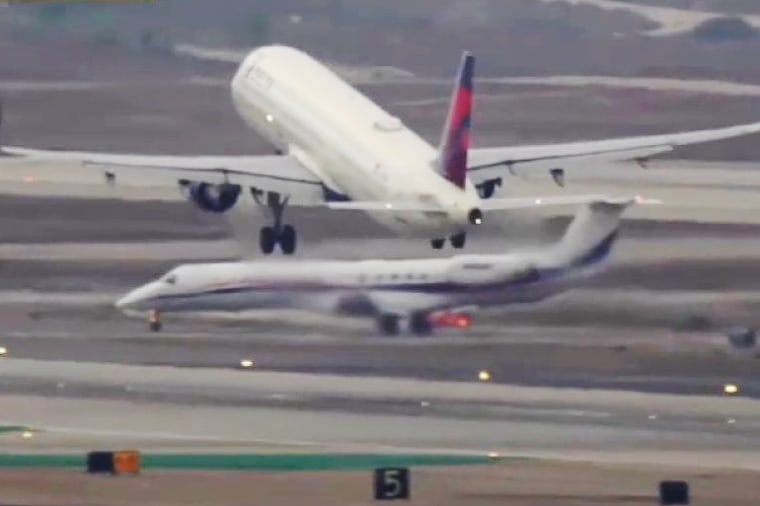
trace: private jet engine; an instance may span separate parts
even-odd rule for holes
[[[216,184],[201,182],[181,181],[180,185],[186,198],[192,202],[204,211],[214,213],[223,213],[229,210],[236,204],[241,192],[241,188],[239,185],[227,184]]]

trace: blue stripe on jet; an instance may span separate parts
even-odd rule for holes
[[[310,290],[316,292],[327,290],[381,291],[390,292],[399,291],[424,294],[435,294],[439,295],[475,293],[483,291],[491,291],[534,284],[543,281],[550,281],[566,275],[568,272],[596,264],[606,259],[610,254],[612,247],[618,236],[618,232],[614,231],[584,255],[576,259],[568,266],[554,269],[532,270],[521,278],[487,284],[473,285],[468,285],[449,282],[388,284],[360,286],[346,286],[324,285],[311,283],[307,284],[293,284],[286,287],[258,286],[253,285],[221,288],[192,293],[178,294],[167,294],[158,296],[153,300],[177,300],[214,295],[221,295],[291,289],[298,290]]]

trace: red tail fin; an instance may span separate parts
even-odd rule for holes
[[[471,120],[473,103],[473,84],[475,57],[468,52],[462,54],[461,64],[453,93],[448,116],[442,136],[439,151],[439,170],[445,178],[460,188],[465,188],[467,174],[468,152],[470,145]]]

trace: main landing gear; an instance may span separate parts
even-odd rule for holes
[[[297,234],[295,228],[291,225],[281,223],[287,202],[287,198],[282,199],[279,194],[271,192],[266,194],[266,202],[262,202],[262,194],[256,191],[252,191],[254,199],[258,204],[267,206],[272,214],[273,220],[273,225],[262,227],[259,234],[259,243],[261,252],[267,256],[273,253],[278,244],[285,255],[290,255],[294,254],[297,248]]]
[[[427,313],[414,313],[409,317],[408,324],[408,328],[410,333],[417,336],[427,336],[431,335],[433,331],[433,326]],[[396,336],[400,334],[401,327],[400,322],[400,316],[393,314],[383,314],[378,317],[377,322],[378,329],[384,336]]]
[[[465,246],[466,242],[466,233],[462,231],[461,233],[450,236],[449,240],[450,240],[452,247],[456,249],[461,249]],[[445,238],[437,238],[431,240],[431,244],[432,248],[438,250],[442,249],[445,244],[446,240]]]

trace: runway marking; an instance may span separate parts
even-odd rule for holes
[[[145,431],[141,432],[101,429],[86,429],[56,426],[43,426],[35,424],[20,424],[8,422],[0,422],[0,425],[22,425],[46,432],[67,434],[101,436],[110,436],[134,438],[149,438],[169,440],[178,440],[202,442],[241,443],[279,446],[342,448],[366,451],[406,452],[435,453],[486,456],[490,450],[484,450],[437,447],[422,447],[376,444],[354,443],[345,442],[341,443],[308,441],[302,440],[285,440],[254,438],[234,438],[212,435],[184,435],[176,433]]]

